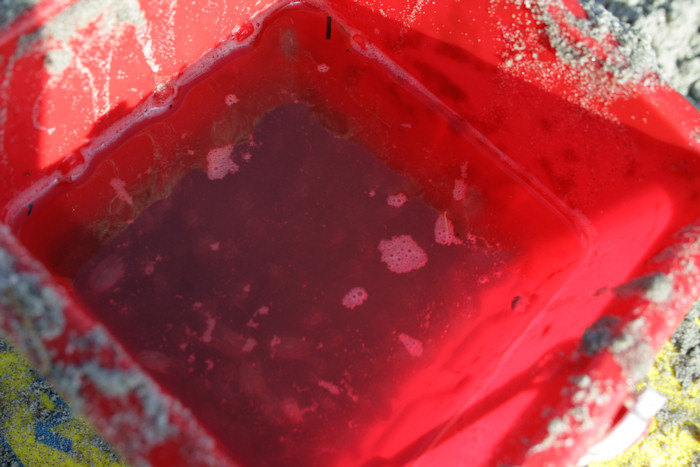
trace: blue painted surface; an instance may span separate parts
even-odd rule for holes
[[[73,444],[72,440],[52,432],[50,430],[70,421],[72,418],[72,413],[70,408],[65,401],[53,391],[46,386],[45,391],[54,402],[55,406],[54,410],[50,415],[47,420],[37,421],[35,427],[35,437],[36,441],[40,442],[57,450],[68,453],[72,450]]]
[[[0,460],[7,462],[10,466],[13,463],[15,463],[17,467],[24,467],[23,463],[20,460],[6,441],[2,435],[0,435],[0,452],[3,454]]]

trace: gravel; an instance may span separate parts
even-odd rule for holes
[[[640,35],[649,41],[656,56],[662,78],[700,110],[700,1],[696,0],[587,0],[583,3],[594,3],[605,8]]]

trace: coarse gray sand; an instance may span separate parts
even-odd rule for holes
[[[0,0],[0,28],[12,22],[22,13],[29,8],[42,2],[44,0]]]
[[[692,308],[671,339],[671,341],[677,353],[674,356],[673,366],[675,375],[681,386],[684,391],[688,391],[693,385],[700,383],[700,334],[697,323],[700,322],[700,300]]]
[[[605,8],[644,38],[649,41],[656,56],[662,78],[688,99],[696,108],[700,109],[700,0],[587,0],[583,3],[595,3]]]

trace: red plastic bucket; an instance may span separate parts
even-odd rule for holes
[[[573,464],[608,430],[621,406],[699,292],[696,263],[700,250],[699,118],[696,110],[661,82],[631,36],[569,2],[324,2],[314,3],[209,1],[206,5],[135,1],[127,2],[43,2],[6,24],[0,35],[2,62],[2,221],[0,295],[2,329],[130,461],[156,464],[341,465]]]

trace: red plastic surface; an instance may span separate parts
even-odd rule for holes
[[[70,8],[53,18],[35,16],[39,32],[29,37],[32,10],[2,35],[2,213],[23,246],[8,241],[5,248],[27,261],[23,247],[50,272],[41,282],[63,294],[65,322],[60,337],[20,323],[22,314],[9,308],[0,324],[67,391],[126,456],[158,464],[239,461],[250,464],[429,465],[564,464],[574,462],[602,435],[635,381],[698,294],[700,192],[696,111],[666,87],[614,80],[557,57],[538,15],[514,2],[461,2],[407,6],[401,2],[345,2],[289,7],[210,2],[205,7],[165,2],[110,4],[65,30]],[[99,328],[99,348],[118,357],[99,360],[99,367],[138,375],[178,432],[135,443],[157,423],[134,386],[112,395],[67,385],[67,362],[84,373],[96,356],[73,353],[75,339]],[[554,2],[551,13],[575,38],[581,35],[566,14],[584,11]],[[131,410],[131,429],[115,430],[117,412]],[[610,48],[590,38],[592,55],[604,59]],[[215,442],[219,458],[204,459]]]

